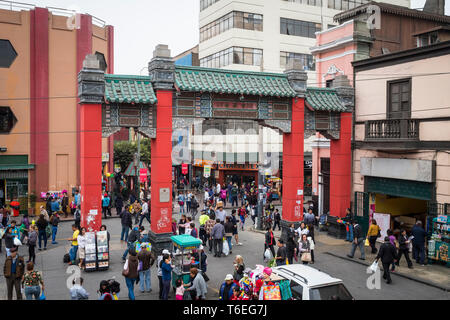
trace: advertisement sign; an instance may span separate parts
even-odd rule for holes
[[[109,153],[102,153],[102,162],[109,162]]]
[[[182,173],[183,175],[187,175],[188,173],[188,164],[184,164],[183,162],[182,167]]]
[[[209,178],[211,174],[211,166],[204,166],[204,176],[205,178]]]
[[[140,168],[139,172],[140,178],[140,182],[143,183],[147,182],[147,179],[148,169],[144,168]]]

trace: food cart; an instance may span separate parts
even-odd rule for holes
[[[184,234],[171,237],[174,249],[173,259],[174,263],[174,268],[172,271],[172,286],[176,289],[176,281],[182,277],[183,283],[188,284],[190,281],[190,271],[191,267],[197,267],[196,263],[192,263],[191,251],[198,249],[202,242],[201,240],[192,236]]]

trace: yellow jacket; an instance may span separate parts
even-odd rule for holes
[[[377,225],[371,224],[369,228],[367,236],[369,237],[372,236],[377,236],[379,231],[381,231],[381,228]]]

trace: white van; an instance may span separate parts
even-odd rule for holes
[[[289,280],[293,298],[296,300],[354,300],[354,299],[341,280],[333,277],[323,272],[309,266],[301,264],[292,264],[290,265],[285,265],[272,268],[272,272],[281,278]]]

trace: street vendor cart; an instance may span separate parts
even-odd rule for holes
[[[180,278],[182,279],[184,284],[188,284],[190,281],[190,271],[191,267],[198,267],[198,265],[193,261],[192,256],[192,250],[197,250],[202,243],[201,240],[192,236],[184,234],[171,237],[174,249],[173,257],[174,267],[172,271],[172,285],[175,290],[176,286],[176,281]],[[202,271],[198,268],[200,273]]]
[[[279,177],[275,177],[273,176],[268,180],[271,186],[271,188],[270,190],[272,194],[272,199],[273,201],[278,200],[280,200],[281,192],[281,185],[282,181]]]
[[[429,263],[437,262],[438,261],[446,263],[447,267],[450,267],[450,260],[448,256],[448,248],[450,244],[450,220],[448,215],[440,215],[437,217],[432,219],[432,234],[431,239],[428,244],[428,251]]]

